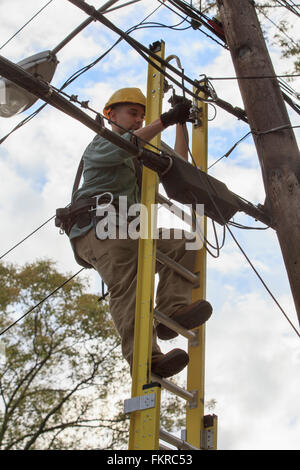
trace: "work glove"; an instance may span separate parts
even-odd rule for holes
[[[173,107],[178,104],[181,103],[183,103],[189,105],[190,107],[192,106],[192,102],[184,96],[180,96],[175,94],[177,93],[173,93],[169,99],[168,101],[171,105]]]
[[[189,119],[190,112],[190,108],[192,104],[189,100],[185,99],[183,100],[185,101],[181,101],[174,105],[175,106],[165,113],[163,113],[160,117],[162,123],[165,128],[178,123],[183,124]]]

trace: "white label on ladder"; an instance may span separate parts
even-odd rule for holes
[[[151,393],[151,394],[139,396],[124,400],[124,413],[130,413],[135,411],[147,409],[156,407],[155,406],[155,393]]]

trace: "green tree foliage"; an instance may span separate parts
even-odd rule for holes
[[[71,281],[3,335],[6,348],[5,358],[1,357],[0,380],[2,402],[0,410],[0,449],[49,449],[112,448],[117,442],[120,447],[126,442],[128,425],[120,410],[120,406],[111,399],[128,379],[126,369],[120,355],[119,339],[116,335],[114,327],[109,317],[107,306],[99,303],[95,295],[84,293],[84,281],[77,279]],[[39,302],[69,277],[58,273],[51,261],[40,261],[21,268],[0,265],[0,302],[1,312],[0,325],[3,329],[32,306]]]
[[[109,314],[107,304],[98,302],[98,296],[86,293],[87,283],[82,274],[68,283],[4,333],[1,337],[5,344],[5,355],[0,356],[0,449],[20,450],[53,449],[126,449],[128,444],[129,418],[123,414],[123,401],[130,396],[131,381],[127,364],[121,355],[120,342]],[[59,274],[53,262],[42,260],[22,267],[0,264],[0,330],[3,330],[67,280],[71,276]],[[162,427],[169,430],[182,425],[183,404],[168,396],[162,407],[163,412]]]

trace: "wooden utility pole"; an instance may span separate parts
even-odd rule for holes
[[[262,77],[275,77],[275,72],[265,42],[255,10],[254,2],[250,0],[217,0],[227,42],[230,50],[246,112],[256,147],[261,166],[266,195],[266,207],[269,211],[274,223],[286,268],[293,296],[298,317],[300,324],[300,164],[300,154],[278,83],[277,78],[258,78]]]

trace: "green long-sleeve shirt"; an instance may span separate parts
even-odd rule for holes
[[[126,196],[128,207],[133,204],[140,202],[140,196],[135,167],[131,156],[124,150],[100,136],[96,135],[83,154],[84,165],[83,170],[83,185],[74,193],[74,200],[94,196],[105,192],[109,192],[113,194],[114,200],[118,200],[119,196]],[[76,223],[72,228],[69,236],[71,240],[87,233],[93,226],[92,222],[83,228],[79,228]],[[130,140],[131,134],[126,132],[122,137],[127,140]]]

